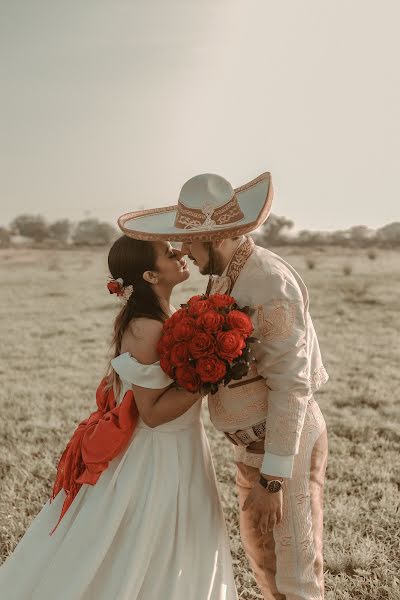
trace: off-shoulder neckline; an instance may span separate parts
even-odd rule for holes
[[[128,351],[118,355],[118,356],[111,360],[115,360],[123,357],[127,357],[139,365],[146,367],[147,366],[158,365],[159,363],[159,361],[154,362],[149,364],[141,363],[134,357],[131,355],[129,351]]]

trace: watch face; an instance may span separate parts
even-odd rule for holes
[[[281,488],[281,482],[274,480],[268,483],[268,490],[273,493],[276,492],[278,492]]]

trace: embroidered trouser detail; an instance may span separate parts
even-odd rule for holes
[[[257,483],[259,476],[259,469],[241,462],[237,463],[237,481],[240,509],[240,528],[243,545],[258,584],[265,600],[324,600],[323,553],[323,492],[328,453],[328,441],[325,421],[317,403],[312,401],[307,410],[300,441],[299,451],[294,460],[293,477],[283,483],[283,520],[274,530],[263,534],[259,528],[255,529],[252,524],[252,513],[251,506],[245,513],[241,509],[250,489]]]

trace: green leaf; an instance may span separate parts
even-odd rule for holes
[[[236,380],[240,380],[241,379],[246,375],[247,375],[249,368],[249,363],[246,361],[240,361],[242,362],[237,362],[233,365],[231,370],[232,378]]]
[[[227,386],[232,379],[232,376],[230,372],[229,371],[225,377],[224,381],[224,385]]]

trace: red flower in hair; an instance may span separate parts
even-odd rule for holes
[[[111,280],[107,285],[108,291],[109,289],[110,294],[117,294],[117,296],[122,296],[123,294],[123,288],[118,280]]]

